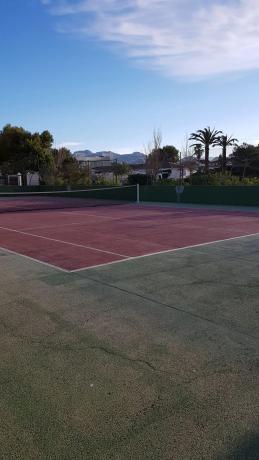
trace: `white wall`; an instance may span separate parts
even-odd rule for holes
[[[40,182],[39,173],[35,172],[37,173],[27,173],[26,176],[26,185],[30,186],[28,185],[36,186],[40,185]]]

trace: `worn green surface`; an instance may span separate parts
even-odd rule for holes
[[[64,273],[16,256],[0,251],[0,283],[1,287],[0,308],[0,459],[92,459],[136,459],[159,460],[184,459],[257,459],[259,450],[258,418],[259,412],[259,388],[258,381],[259,359],[259,237],[243,239],[164,254],[71,274]]]

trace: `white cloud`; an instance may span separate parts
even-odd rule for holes
[[[48,0],[48,6],[51,13],[59,17],[59,30],[65,32],[73,32],[96,38],[97,40],[108,43],[141,65],[159,71],[168,76],[199,78],[228,73],[259,69],[259,0],[80,0]],[[47,0],[42,0],[45,5]]]
[[[82,142],[78,142],[68,141],[69,142],[63,141],[65,142],[62,142],[56,146],[56,148],[60,148],[64,147],[69,149],[73,149],[81,146],[84,145]]]

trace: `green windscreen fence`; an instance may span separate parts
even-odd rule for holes
[[[259,186],[186,186],[183,192],[180,196],[180,201],[183,203],[204,204],[225,205],[248,206],[259,206]],[[172,203],[177,202],[177,196],[175,186],[153,185],[155,186],[140,186],[140,201],[153,202],[163,202]]]

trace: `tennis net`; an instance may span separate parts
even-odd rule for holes
[[[138,186],[134,185],[130,186],[125,186],[83,189],[85,190],[44,191],[30,192],[32,191],[12,192],[6,192],[0,193],[0,213],[14,212],[31,211],[50,210],[54,209],[79,208],[102,206],[120,205],[125,203],[138,202]]]

